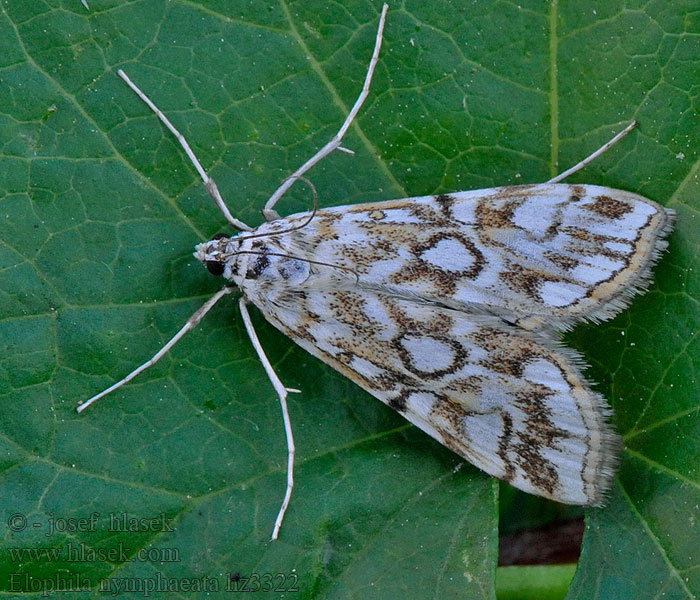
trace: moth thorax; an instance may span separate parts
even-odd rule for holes
[[[277,240],[271,237],[263,237],[242,242],[239,251],[241,255],[241,269],[244,270],[243,279],[251,281],[266,282],[288,286],[296,286],[305,282],[309,277],[311,270],[309,261],[292,253],[284,244],[279,244]]]

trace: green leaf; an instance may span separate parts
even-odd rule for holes
[[[496,591],[498,600],[556,600],[563,598],[574,574],[575,565],[537,565],[533,566],[518,566],[498,567],[496,574]]]
[[[223,301],[157,365],[78,416],[73,408],[150,357],[220,285],[191,256],[193,245],[228,227],[171,134],[114,73],[122,67],[179,128],[219,187],[233,214],[253,226],[261,222],[259,210],[280,182],[334,134],[361,88],[377,25],[380,3],[268,3],[236,1],[89,0],[89,12],[79,0],[7,0],[0,5],[0,197],[2,205],[0,409],[4,538],[0,561],[0,590],[38,593],[60,582],[91,590],[70,597],[96,596],[99,585],[133,599],[158,582],[188,598],[196,585],[219,587],[210,597],[229,597],[225,587],[269,573],[282,588],[298,577],[299,597],[495,597],[497,485],[444,448],[300,349],[255,314],[253,320],[264,347],[284,384],[303,391],[288,398],[297,447],[296,487],[278,542],[268,541],[285,486],[286,449],[279,405],[243,329],[234,302]],[[676,2],[422,2],[412,0],[390,8],[382,53],[369,98],[343,144],[356,154],[334,153],[309,173],[324,206],[490,186],[542,181],[586,156],[633,118],[640,122],[637,130],[571,180],[629,189],[676,209],[679,223],[649,291],[612,322],[579,327],[566,338],[592,364],[587,373],[612,402],[625,444],[619,476],[607,507],[590,511],[583,551],[569,598],[689,598],[698,593],[698,424],[696,264],[700,122],[695,108],[700,72],[698,1]],[[278,206],[282,214],[307,209],[313,200],[300,184]],[[25,552],[56,548],[61,556]]]

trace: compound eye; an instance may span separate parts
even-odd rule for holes
[[[212,275],[219,276],[223,275],[225,267],[224,263],[219,261],[213,261],[209,260],[205,263],[207,269]]]

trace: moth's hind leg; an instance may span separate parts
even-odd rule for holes
[[[369,63],[363,87],[356,101],[339,130],[332,139],[282,183],[269,199],[262,210],[263,215],[267,221],[271,221],[280,218],[278,213],[274,210],[274,206],[297,179],[317,163],[336,149],[343,149],[340,145],[341,141],[360,109],[368,94],[372,77],[377,63],[383,37],[383,32],[388,5],[384,3],[381,13],[373,53]]]
[[[637,121],[632,121],[630,124],[603,145],[588,156],[570,168],[547,181],[546,183],[556,183],[582,169],[596,158],[609,149],[629,133],[637,125]]]
[[[298,390],[285,387],[280,380],[265,353],[259,341],[246,306],[245,297],[241,296],[239,300],[239,306],[244,325],[253,346],[278,396],[282,411],[286,437],[288,450],[287,481],[285,495],[277,516],[271,537],[272,541],[277,539],[281,525],[289,503],[294,484],[293,472],[295,449],[290,419],[286,400],[288,392],[300,392]]]
[[[215,183],[208,175],[201,165],[199,161],[184,137],[172,124],[162,112],[129,78],[122,69],[118,69],[117,73],[139,97],[158,117],[176,138],[195,167],[203,181],[206,190],[217,205],[229,223],[236,228],[243,231],[252,231],[252,227],[233,217],[228,208],[225,204]]]

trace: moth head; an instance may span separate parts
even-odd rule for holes
[[[197,245],[195,249],[194,255],[207,269],[213,275],[220,276],[225,274],[226,264],[231,255],[231,250],[230,245],[233,238],[225,233],[218,233],[209,241]]]

